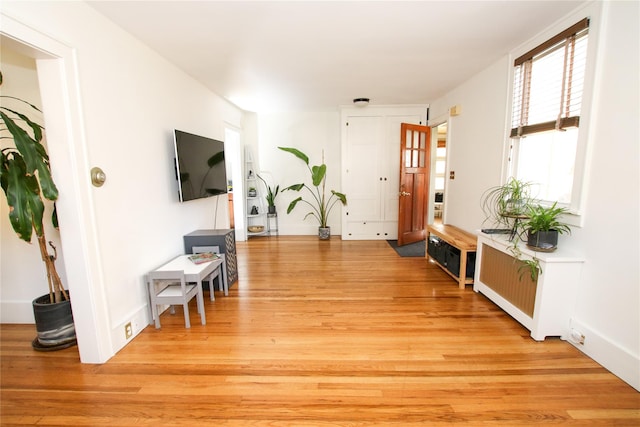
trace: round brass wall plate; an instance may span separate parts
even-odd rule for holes
[[[93,167],[91,170],[91,178],[92,184],[96,187],[101,187],[104,183],[106,180],[106,175],[102,169],[98,167]]]

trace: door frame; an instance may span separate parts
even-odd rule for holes
[[[2,13],[2,28],[0,35],[18,46],[20,52],[35,59],[41,95],[42,109],[47,125],[47,140],[49,155],[52,160],[52,174],[59,188],[64,188],[64,195],[56,203],[59,218],[64,219],[61,223],[60,233],[65,262],[68,290],[73,294],[72,307],[81,363],[104,363],[115,354],[112,345],[110,322],[104,289],[104,279],[99,248],[96,219],[92,203],[92,188],[86,173],[89,169],[85,135],[83,125],[77,61],[74,49]],[[73,224],[73,227],[64,227],[64,223]]]
[[[232,181],[233,209],[235,236],[236,241],[247,241],[244,201],[244,171],[242,135],[241,129],[224,121],[225,139],[225,151],[229,154],[224,156],[228,159],[227,169],[227,179]]]
[[[437,131],[437,127],[447,123],[446,144],[445,170],[444,193],[442,220],[442,224],[446,224],[447,209],[446,210],[447,203],[448,181],[450,154],[450,142],[451,122],[449,119],[448,115],[443,115],[429,121],[428,125],[431,129],[431,166],[430,177],[429,194],[428,196],[430,201],[435,200],[435,170],[437,143],[438,138]],[[429,224],[433,224],[435,220],[433,203],[429,203],[427,223]]]

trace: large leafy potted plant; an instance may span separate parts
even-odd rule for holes
[[[76,342],[75,331],[69,298],[56,269],[55,263],[57,256],[56,249],[51,242],[48,242],[53,250],[53,255],[49,254],[43,221],[45,208],[43,197],[51,201],[57,200],[58,190],[52,178],[48,154],[42,143],[43,127],[31,120],[27,114],[2,105],[0,109],[0,120],[3,145],[0,151],[0,184],[5,194],[9,209],[9,219],[14,230],[20,239],[30,243],[35,233],[42,259],[45,264],[50,292],[33,300],[34,317],[36,322],[37,338],[32,342],[34,349],[47,350],[70,346]],[[18,98],[2,95],[3,100],[13,99],[28,109],[38,111],[37,107]],[[55,208],[52,220],[57,228]],[[2,75],[0,71],[0,86],[2,83]],[[4,146],[6,140],[11,141]]]
[[[311,176],[312,182],[312,188],[304,183],[294,184],[283,189],[283,191],[291,190],[298,192],[305,188],[312,199],[306,200],[301,196],[293,200],[289,205],[287,211],[288,215],[296,206],[300,202],[305,203],[313,209],[305,215],[305,219],[309,216],[313,216],[319,223],[319,228],[318,235],[321,240],[326,240],[330,238],[330,227],[327,225],[329,214],[338,201],[343,205],[347,204],[346,195],[331,189],[330,197],[326,197],[325,186],[326,172],[327,168],[323,157],[323,163],[315,166],[310,166],[308,156],[296,148],[286,147],[277,147],[281,150],[291,153],[306,164]]]

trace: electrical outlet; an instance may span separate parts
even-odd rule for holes
[[[585,341],[585,335],[578,331],[572,328],[570,337],[571,341],[575,343],[576,344],[584,345]]]
[[[127,322],[129,323],[125,324],[125,338],[127,339],[131,338],[133,333],[132,326],[131,322]]]

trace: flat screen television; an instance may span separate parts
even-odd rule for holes
[[[174,130],[175,163],[176,167],[176,177],[178,181],[179,197],[181,202],[227,193],[227,184],[224,145],[222,141],[192,134],[178,130]]]

